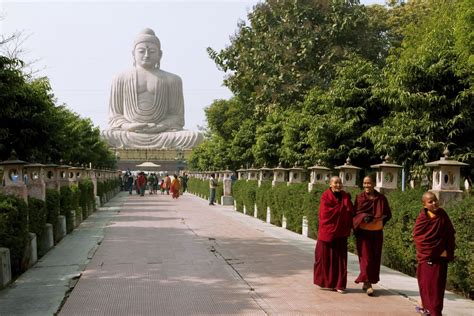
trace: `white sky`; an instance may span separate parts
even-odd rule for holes
[[[218,70],[215,64],[208,56],[206,50],[209,46],[218,51],[230,43],[229,37],[236,32],[238,20],[246,20],[247,14],[258,1],[240,0],[202,1],[198,0],[166,1],[114,1],[106,0],[100,1],[80,0],[76,1],[10,0],[0,0],[0,33],[6,35],[19,31],[31,35],[22,46],[30,53],[24,57],[25,61],[40,59],[35,65],[35,69],[43,69],[39,75],[49,77],[58,104],[66,103],[69,108],[82,116],[91,118],[94,124],[102,129],[107,127],[108,115],[108,100],[110,85],[113,76],[123,70],[132,66],[132,44],[136,35],[145,27],[152,28],[160,39],[163,53],[161,68],[180,76],[183,82],[185,105],[185,129],[195,130],[205,124],[204,108],[211,104],[213,100],[232,97],[230,91],[222,85],[224,73]],[[385,0],[367,0],[360,3],[369,4],[376,3],[383,4]]]

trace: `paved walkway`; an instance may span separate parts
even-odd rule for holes
[[[263,315],[269,314],[306,315],[414,315],[415,302],[419,299],[416,279],[383,267],[380,282],[375,288],[377,296],[368,298],[353,281],[358,273],[357,257],[349,255],[348,294],[320,290],[312,284],[314,240],[233,211],[232,207],[208,206],[206,201],[187,194],[176,201],[167,196],[132,196],[122,193],[89,218],[8,289],[0,292],[0,315],[54,315],[68,289],[73,288],[61,307],[59,315],[197,315],[240,314]],[[448,292],[445,299],[445,315],[473,315],[474,303]]]

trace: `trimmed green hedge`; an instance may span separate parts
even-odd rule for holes
[[[302,216],[308,216],[308,233],[311,238],[317,238],[319,203],[322,192],[329,187],[322,185],[316,185],[311,192],[308,192],[307,183],[288,185],[284,183],[278,184],[273,188],[269,182],[263,182],[259,189],[256,181],[239,180],[234,184],[233,195],[239,212],[243,212],[243,206],[246,206],[248,215],[253,216],[254,205],[257,204],[258,218],[265,220],[267,206],[271,207],[271,223],[280,226],[283,214],[287,220],[287,229],[298,233],[302,232]],[[383,264],[387,266],[415,277],[416,267],[416,256],[412,236],[413,226],[421,208],[422,188],[404,191],[394,191],[387,194],[393,216],[384,229],[384,235]],[[446,208],[456,230],[456,260],[449,265],[448,276],[448,288],[462,294],[467,297],[473,298],[474,281],[474,261],[472,257],[472,246],[474,238],[474,197],[468,197],[462,201],[450,204]],[[350,193],[353,200],[361,190],[357,188],[346,188],[345,190]],[[348,246],[350,251],[355,252],[355,237],[351,235]]]
[[[203,180],[192,178],[191,177],[188,181],[188,192],[189,192],[196,195],[200,195],[204,196],[204,198],[208,200],[210,195],[209,182],[208,180]],[[223,194],[223,183],[218,181],[218,185],[216,189],[216,201],[219,205],[221,202],[221,198]]]
[[[62,186],[60,189],[60,214],[66,217],[66,228],[68,233],[72,231],[74,229],[73,220],[70,210],[74,210],[73,200],[75,200],[71,187],[67,186]]]
[[[52,224],[53,226],[53,232],[57,232],[58,221],[58,217],[60,214],[60,195],[58,191],[54,189],[46,189],[46,222]]]
[[[88,210],[91,209],[95,209],[95,201],[93,184],[91,180],[89,179],[84,179],[80,181],[79,181],[78,185],[79,189],[79,206],[81,206],[83,219],[87,218],[89,214]]]
[[[12,274],[13,279],[28,268],[24,265],[22,265],[23,254],[28,242],[29,237],[27,223],[28,211],[28,207],[25,201],[14,196],[8,195],[0,194],[0,247],[8,248],[10,251]]]
[[[44,233],[44,229],[46,224],[47,214],[46,207],[46,203],[42,200],[31,197],[28,198],[28,231],[36,234],[38,243]]]

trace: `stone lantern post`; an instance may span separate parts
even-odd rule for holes
[[[63,164],[62,164],[57,167],[57,171],[59,176],[59,183],[60,187],[66,186],[70,186],[70,175],[72,178],[72,174],[69,169],[71,168],[71,166]]]
[[[58,165],[53,163],[49,163],[44,166],[44,171],[45,175],[44,179],[46,187],[46,189],[51,189],[59,191],[59,173],[57,169]]]
[[[247,170],[247,181],[256,181],[258,180],[258,176],[259,170],[253,167],[253,164],[251,168]]]
[[[246,180],[247,178],[247,170],[242,167],[244,166],[241,166],[241,168],[237,170],[236,171],[238,175],[238,180]]]
[[[46,197],[46,185],[44,179],[44,165],[39,163],[28,164],[24,165],[25,175],[29,176],[28,177],[27,187],[28,191],[28,196],[45,201]]]
[[[441,157],[440,160],[427,163],[424,165],[433,168],[432,187],[430,191],[434,193],[438,198],[441,206],[452,200],[460,200],[462,197],[462,190],[460,190],[460,178],[461,180],[460,169],[463,166],[467,166],[468,164],[449,159],[449,151],[446,149],[443,153],[445,157]]]
[[[288,169],[282,167],[281,163],[279,163],[279,165],[275,168],[273,170],[273,177],[272,186],[274,186],[278,183],[282,183],[287,181],[287,179]]]
[[[267,167],[265,163],[263,167],[259,169],[258,183],[258,187],[260,187],[263,181],[271,181],[273,178],[273,169]]]
[[[7,161],[0,162],[0,166],[3,167],[3,177],[0,189],[2,193],[14,195],[26,201],[27,203],[28,197],[27,188],[24,180],[24,176],[23,167],[28,163],[25,161],[17,159],[16,152],[12,151],[11,157]]]
[[[227,169],[227,170],[222,171],[222,175],[223,189],[223,195],[221,198],[221,205],[232,205],[234,204],[234,200],[232,196],[232,181],[231,179],[232,171]]]
[[[69,170],[70,181],[75,184],[77,185],[82,175],[83,168],[72,166],[74,167],[70,167]]]
[[[289,169],[289,178],[287,184],[288,185],[297,183],[301,183],[306,180],[306,177],[303,168],[298,167],[295,165],[294,167],[290,168]]]
[[[308,184],[308,192],[311,192],[316,184],[328,185],[326,184],[328,184],[331,177],[330,169],[326,167],[319,165],[315,165],[307,169],[311,170],[310,175],[310,181]]]
[[[335,167],[334,169],[339,170],[339,177],[341,178],[342,184],[346,187],[357,187],[356,180],[358,171],[362,169],[360,168],[352,165],[351,162],[350,158],[346,158],[346,163],[343,165]]]
[[[402,166],[397,164],[391,163],[391,158],[387,155],[384,160],[382,164],[371,165],[371,168],[376,169],[376,184],[375,189],[381,193],[386,193],[390,191],[396,190],[398,187],[398,173]]]

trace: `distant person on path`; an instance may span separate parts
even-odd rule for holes
[[[171,182],[172,182],[170,177],[167,173],[164,179],[165,185],[165,190],[167,194],[168,196],[170,192]]]
[[[160,185],[160,190],[162,195],[164,194],[166,186],[164,180],[165,179],[162,179]]]
[[[341,179],[337,176],[333,176],[330,180],[330,188],[322,193],[320,202],[319,215],[319,225],[318,236],[315,251],[315,259],[313,275],[314,284],[318,285],[323,289],[336,290],[340,293],[345,293],[347,282],[347,239],[351,232],[353,206],[350,195],[342,190],[342,184]]]
[[[131,195],[133,190],[134,180],[133,174],[130,174],[127,180],[127,187],[130,195]]]
[[[363,179],[363,184],[364,192],[357,195],[354,206],[353,227],[355,231],[357,251],[359,259],[360,269],[360,273],[354,283],[363,283],[362,290],[371,296],[375,293],[371,284],[376,284],[380,279],[380,271],[383,237],[383,229],[385,224],[391,217],[391,211],[388,201],[385,196],[374,189],[375,185],[375,181],[372,177],[368,176]]]
[[[418,312],[425,315],[438,316],[442,315],[444,293],[446,285],[448,262],[454,260],[455,240],[455,231],[448,215],[443,209],[438,207],[438,200],[435,194],[431,192],[424,192],[422,199],[423,206],[416,221],[413,233],[417,256],[418,265],[417,268],[417,277],[421,299],[422,306],[417,308]]]
[[[184,174],[180,177],[181,181],[182,191],[183,193],[187,191],[187,183],[189,179],[188,175],[186,173],[182,173]]]
[[[140,195],[140,196],[144,196],[147,181],[144,172],[140,172],[137,178],[137,187],[139,191]]]
[[[181,185],[177,175],[175,174],[174,173],[173,178],[170,188],[171,194],[172,192],[172,197],[173,199],[177,199],[179,197]]]
[[[216,174],[212,173],[209,181],[210,193],[209,201],[209,205],[214,205],[216,196],[217,180],[215,179],[215,175]]]

